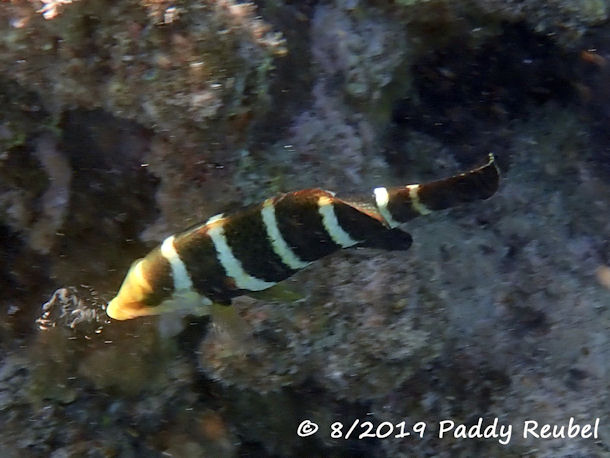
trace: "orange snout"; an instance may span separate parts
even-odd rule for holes
[[[149,307],[143,303],[146,296],[151,293],[151,288],[143,274],[143,259],[135,261],[128,272],[121,286],[117,295],[108,304],[106,311],[111,318],[117,320],[125,320],[147,315],[154,314],[153,307]]]

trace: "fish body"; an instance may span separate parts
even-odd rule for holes
[[[334,193],[320,189],[309,189],[283,194],[231,214],[214,216],[204,223],[167,238],[143,258],[133,263],[116,297],[109,302],[107,312],[112,319],[122,320],[178,310],[205,315],[212,304],[230,305],[233,297],[269,288],[319,259],[343,248],[360,246],[390,250],[407,250],[412,244],[411,236],[397,226],[415,217],[463,203],[490,197],[497,191],[500,173],[491,154],[489,162],[482,167],[438,181],[392,188],[379,187],[374,190],[370,204],[356,204],[336,197]]]

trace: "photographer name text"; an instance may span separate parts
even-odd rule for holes
[[[387,439],[391,438],[398,439],[417,438],[422,439],[425,435],[433,434],[440,439],[450,438],[459,439],[487,439],[496,440],[503,445],[509,445],[513,436],[513,425],[500,422],[498,418],[486,420],[480,416],[475,423],[465,424],[456,422],[450,419],[442,420],[437,423],[427,423],[422,421],[410,423],[403,421],[394,423],[387,421],[377,422],[357,419],[345,423],[338,421],[333,422],[326,434],[332,439],[363,439],[368,438]],[[524,439],[542,440],[551,439],[598,439],[600,419],[596,418],[589,422],[578,422],[571,416],[567,422],[558,424],[544,423],[528,419],[519,424],[519,432]],[[297,427],[297,434],[302,437],[324,434],[317,424],[308,419],[302,421]]]

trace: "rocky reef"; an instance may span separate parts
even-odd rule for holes
[[[610,300],[610,140],[607,127],[610,120],[608,2],[603,0],[401,0],[263,1],[9,0],[0,7],[0,393],[0,449],[4,456],[412,456],[601,457],[610,453],[608,381]],[[408,252],[350,249],[317,262],[264,294],[237,298],[233,305],[248,329],[247,347],[235,347],[208,318],[149,317],[125,322],[111,321],[103,312],[129,265],[167,235],[215,214],[298,188],[321,187],[345,195],[368,192],[375,186],[414,183],[441,178],[482,162],[489,152],[495,153],[503,173],[500,191],[491,199],[417,219],[407,225],[415,243]],[[583,426],[599,419],[598,438],[523,438],[524,421],[566,426],[571,418]],[[507,445],[495,437],[438,437],[441,420],[473,427],[480,420],[514,426]],[[392,424],[395,432],[386,438],[344,436],[354,421]],[[298,437],[296,428],[306,419],[320,426],[310,437]],[[395,438],[401,421],[412,435]],[[336,421],[342,422],[341,439],[332,433]],[[415,424],[427,427],[420,438]]]

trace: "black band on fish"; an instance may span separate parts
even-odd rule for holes
[[[298,258],[306,262],[312,262],[341,248],[331,237],[324,226],[322,215],[320,214],[318,202],[321,197],[333,198],[331,193],[318,189],[312,189],[285,194],[275,200],[275,212],[280,233],[286,242],[292,249]]]

